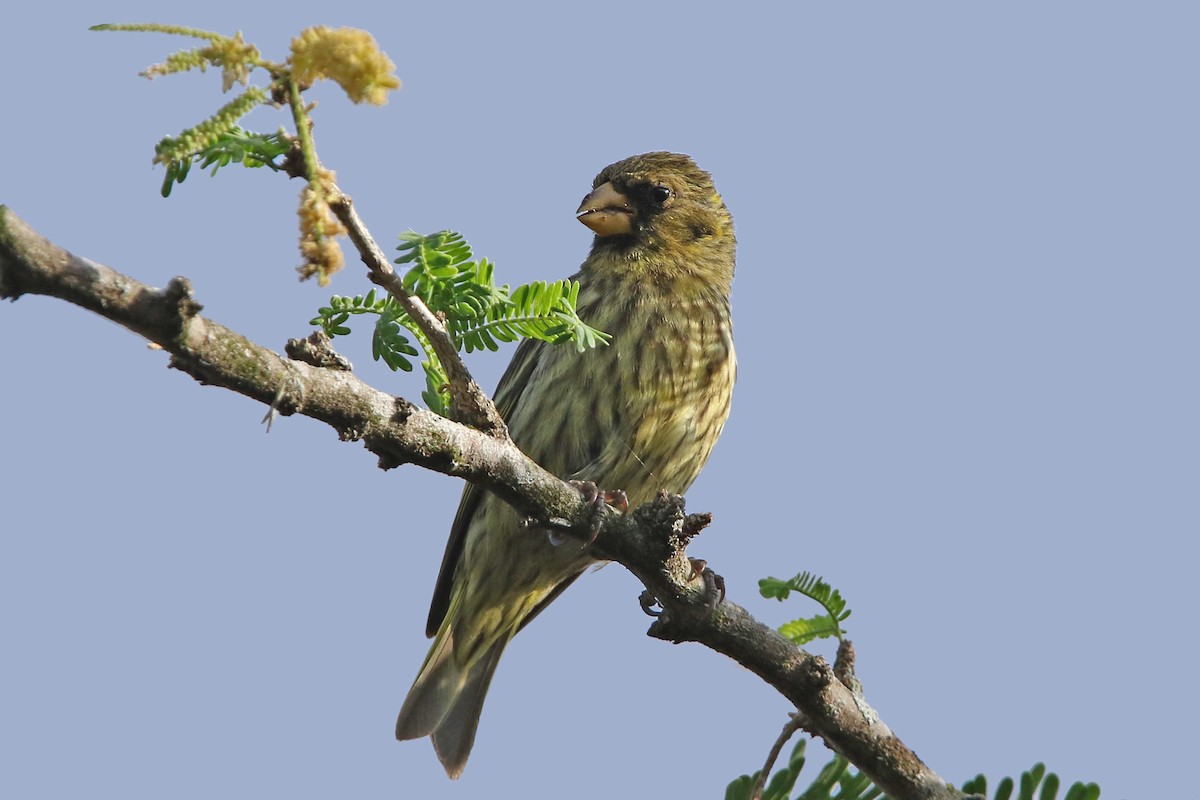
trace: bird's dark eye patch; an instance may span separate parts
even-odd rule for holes
[[[651,200],[655,203],[661,206],[665,205],[673,196],[673,191],[667,186],[659,184],[651,186],[648,193]]]

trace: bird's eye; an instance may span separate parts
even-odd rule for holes
[[[664,205],[672,198],[673,194],[672,190],[668,187],[660,184],[652,186],[649,191],[649,195],[652,201],[659,205]]]

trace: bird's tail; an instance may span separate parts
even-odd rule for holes
[[[473,745],[485,696],[495,670],[509,638],[503,635],[470,664],[460,664],[455,653],[453,631],[446,620],[440,629],[423,666],[406,698],[397,720],[396,737],[405,740],[431,736],[438,757],[450,778],[456,778],[461,775]]]

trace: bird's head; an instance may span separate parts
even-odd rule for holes
[[[719,276],[731,280],[735,243],[732,219],[709,174],[699,168],[688,155],[663,152],[651,152],[622,160],[603,169],[595,178],[592,191],[585,197],[576,213],[579,220],[596,233],[593,256],[616,256],[631,267],[667,272],[704,270],[726,273]]]

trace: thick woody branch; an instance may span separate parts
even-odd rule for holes
[[[476,482],[490,482],[491,488],[526,513],[536,517],[539,511],[571,521],[586,513],[578,493],[526,457],[508,441],[459,424],[367,385],[353,374],[338,367],[324,368],[284,357],[203,316],[187,279],[174,278],[164,290],[150,287],[105,266],[74,255],[43,238],[7,208],[0,205],[0,298],[14,300],[26,293],[55,297],[95,312],[159,345],[172,356],[170,365],[191,375],[200,383],[221,386],[270,405],[282,415],[301,414],[330,424],[343,440],[359,440],[378,457],[384,469],[409,463]]]
[[[361,440],[385,468],[410,463],[486,486],[529,517],[535,526],[587,531],[594,521],[594,512],[577,491],[530,460],[508,439],[454,422],[366,385],[317,344],[290,346],[299,360],[287,359],[202,316],[187,279],[174,278],[165,289],[152,288],[100,264],[75,256],[44,239],[4,206],[0,206],[0,299],[35,293],[55,297],[95,312],[160,345],[171,354],[171,364],[202,383],[221,386],[267,404],[282,415],[300,414],[330,424],[344,440]],[[607,513],[593,548],[597,557],[620,562],[643,582],[663,610],[649,630],[651,636],[674,642],[693,641],[731,657],[772,685],[802,713],[803,727],[854,763],[891,797],[918,800],[963,797],[931,771],[884,725],[858,692],[847,687],[823,659],[808,654],[731,602],[713,603],[713,587],[699,577],[686,553],[687,542],[707,523],[706,515],[684,515],[682,497],[664,496],[626,516]],[[372,241],[370,268],[382,276],[395,274]],[[353,233],[357,218],[347,200],[339,215]]]
[[[756,620],[743,608],[727,600],[713,607],[710,587],[706,588],[683,552],[688,540],[698,532],[692,528],[695,518],[684,515],[682,498],[668,495],[633,512],[634,526],[605,524],[594,545],[597,554],[622,565],[642,581],[664,609],[648,631],[651,636],[676,643],[695,642],[730,657],[774,687],[801,712],[801,727],[853,763],[890,797],[911,800],[963,798],[963,794],[948,785],[895,736],[863,698],[840,681],[824,658],[809,654],[771,628]]]

